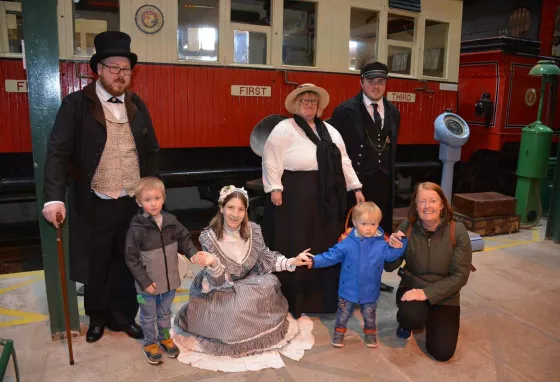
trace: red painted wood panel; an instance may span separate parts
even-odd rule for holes
[[[555,17],[557,10],[560,6],[560,0],[543,0],[542,5],[540,18],[540,22],[539,39],[541,43],[540,54],[543,56],[552,56],[552,51],[553,36],[555,25]]]
[[[529,72],[534,65],[520,64],[513,63],[509,75],[510,79],[508,96],[508,102],[505,121],[506,127],[510,127],[519,126],[524,127],[535,121],[538,113],[538,109],[542,85],[542,81],[541,77],[529,76]],[[531,106],[527,105],[525,101],[526,93],[530,89],[536,90],[536,102]],[[543,120],[546,120],[546,108],[543,109]],[[545,95],[545,103],[549,100]]]
[[[523,56],[496,51],[471,53],[461,55],[461,60],[459,78],[459,114],[469,122],[471,136],[467,144],[463,146],[462,155],[462,160],[468,160],[473,153],[480,149],[500,150],[505,142],[520,142],[522,127],[536,120],[541,86],[541,78],[529,76],[528,72],[538,61],[538,57]],[[495,106],[495,117],[492,121],[490,129],[486,129],[483,125],[479,124],[483,119],[474,115],[474,105],[481,96],[482,92],[490,92]],[[545,93],[542,121],[556,129],[560,127],[560,115],[555,116],[554,123],[550,119],[551,109],[560,110],[560,89],[554,106],[549,93]],[[534,88],[538,94],[537,103],[530,107],[525,104],[525,93],[528,88]],[[498,91],[489,91],[494,88]]]
[[[284,105],[285,98],[296,86],[284,82],[285,71],[241,68],[180,65],[138,64],[135,70],[131,88],[145,101],[150,112],[161,147],[167,148],[215,147],[248,146],[250,132],[257,123],[270,114],[287,114]],[[416,93],[416,103],[397,102],[402,118],[399,144],[433,144],[433,120],[447,108],[457,111],[457,91],[440,91],[438,82],[429,82],[428,87],[433,93],[414,90],[422,87],[422,83],[415,80],[391,78],[388,83],[386,91]],[[28,117],[27,94],[7,94],[3,93],[1,102],[3,126],[0,145],[0,152],[31,151],[31,143]],[[336,105],[360,92],[359,75],[289,71],[287,80],[299,83],[311,82],[326,89],[332,98],[323,116],[324,120],[330,116]],[[81,89],[92,79],[80,78],[80,74],[91,75],[88,62],[60,62],[62,96]],[[271,86],[272,97],[239,97],[230,95],[231,85],[248,85]],[[8,70],[12,70],[21,64],[21,60],[1,61],[0,67],[2,82]],[[25,73],[21,69],[15,78],[25,79]],[[10,112],[15,109],[22,110],[19,114]]]
[[[498,62],[471,62],[461,63],[459,73],[460,80],[458,88],[459,92],[458,94],[459,98],[458,113],[470,126],[479,125],[484,125],[485,119],[481,116],[477,116],[475,112],[475,105],[481,97],[483,93],[490,93],[490,99],[496,105],[498,98],[498,70],[499,66]],[[495,126],[495,115],[491,115],[490,126]]]
[[[31,151],[31,137],[29,117],[29,107],[27,93],[21,93],[7,92],[5,86],[5,80],[26,80],[26,76],[22,66],[22,60],[0,59],[0,82],[1,86],[0,93],[0,152],[27,152]]]

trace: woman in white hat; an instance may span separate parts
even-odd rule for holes
[[[301,85],[289,94],[285,102],[285,107],[294,116],[277,124],[266,141],[263,152],[263,182],[265,192],[271,194],[265,205],[264,229],[268,231],[265,236],[271,249],[277,250],[289,258],[298,256],[302,248],[311,248],[311,253],[322,253],[336,243],[338,237],[342,232],[346,209],[346,193],[350,190],[356,190],[356,202],[364,201],[359,180],[354,171],[343,141],[337,129],[319,119],[329,102],[329,94],[322,88],[309,83]],[[320,313],[335,312],[337,308],[337,292],[339,272],[337,267],[308,271],[301,268],[290,274],[278,274],[284,294],[288,300],[291,313],[298,319],[302,313]]]

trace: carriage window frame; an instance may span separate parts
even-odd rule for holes
[[[419,28],[419,23],[420,19],[419,15],[413,12],[398,10],[394,8],[385,9],[385,25],[383,26],[385,29],[385,41],[381,41],[384,47],[384,56],[385,62],[390,68],[389,61],[389,46],[407,48],[411,50],[410,61],[410,74],[405,74],[397,73],[389,71],[389,76],[391,77],[409,79],[413,79],[422,78],[418,70],[418,53],[417,55],[418,48],[419,36],[425,32]],[[401,16],[411,18],[414,20],[414,32],[412,42],[401,41],[388,38],[388,28],[389,16],[394,16]]]
[[[76,34],[81,32],[76,32],[77,26],[76,20],[84,20],[84,26],[88,23],[90,27],[100,23],[105,22],[105,26],[104,30],[99,29],[86,34],[93,34],[93,38],[96,35],[105,31],[122,31],[122,0],[118,1],[117,17],[118,23],[118,29],[110,28],[109,25],[109,19],[92,19],[88,18],[82,19],[76,17],[75,3],[72,1],[69,7],[69,11],[71,27],[71,40],[67,42],[67,49],[69,49],[70,55],[73,59],[82,60],[91,58],[94,54],[88,54],[87,49],[87,43],[85,47],[86,51],[80,54],[76,53]],[[91,46],[95,51],[95,45]],[[84,41],[88,38],[86,37],[81,41]],[[98,12],[104,12],[103,10]],[[110,13],[109,11],[104,13]]]
[[[280,31],[279,36],[280,37],[276,46],[276,53],[278,61],[276,67],[293,70],[300,69],[306,71],[320,69],[323,65],[320,64],[320,45],[323,39],[320,32],[323,30],[320,27],[322,0],[296,0],[296,1],[316,4],[315,5],[315,31],[314,64],[309,66],[303,65],[296,65],[286,64],[283,62],[284,36],[284,12],[285,0],[277,1],[280,4],[279,17],[276,17],[278,27]]]
[[[22,7],[22,2],[12,2],[0,1],[0,23],[1,27],[0,32],[0,57],[22,58],[24,53],[13,53],[9,52],[8,30],[7,25],[7,18],[6,16],[7,12],[18,12],[22,13],[23,18]]]
[[[264,26],[242,23],[230,22],[228,41],[228,54],[226,54],[227,60],[226,64],[231,66],[254,67],[271,67],[272,25],[274,21],[274,17],[271,26]],[[234,45],[235,47],[235,31],[238,30],[256,33],[262,33],[266,35],[266,63],[262,64],[246,63],[237,63],[234,58],[235,52]]]
[[[384,53],[384,41],[386,41],[386,35],[384,29],[386,30],[386,17],[387,12],[380,8],[361,3],[354,2],[350,2],[348,9],[348,29],[347,31],[348,43],[346,47],[348,56],[345,65],[346,71],[350,73],[360,73],[361,68],[352,69],[349,67],[350,55],[349,45],[352,40],[351,33],[351,19],[352,9],[357,9],[377,13],[377,20],[378,24],[377,28],[376,45],[376,61],[382,61],[381,58]]]
[[[419,77],[423,79],[438,81],[443,81],[448,79],[449,75],[449,60],[450,42],[452,22],[448,20],[443,20],[431,17],[427,17],[422,21],[424,22],[423,31],[423,42],[421,51],[422,55],[422,59],[420,60],[421,66],[419,73]],[[426,23],[430,21],[433,22],[437,22],[443,24],[447,24],[447,34],[445,38],[445,44],[444,48],[445,50],[443,58],[443,77],[430,76],[424,75],[423,59],[425,50],[426,34]]]
[[[224,26],[225,28],[224,20],[225,0],[216,0],[218,11],[216,26],[215,45],[216,59],[212,60],[196,59],[186,56],[183,58],[180,57],[179,44],[179,28],[186,25],[180,25],[179,22],[180,5],[178,0],[176,7],[176,14],[173,15],[174,21],[174,25],[176,28],[176,37],[174,43],[175,59],[174,57],[173,62],[178,64],[201,65],[220,65],[224,64],[223,59],[224,45]],[[229,6],[230,1],[227,1]]]

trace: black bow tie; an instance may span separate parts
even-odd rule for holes
[[[111,97],[111,98],[107,100],[107,102],[119,104],[117,103],[124,103],[121,100],[115,97]]]

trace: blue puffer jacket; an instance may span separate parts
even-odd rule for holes
[[[392,262],[404,255],[407,240],[403,239],[403,248],[397,249],[390,247],[384,240],[383,231],[380,227],[376,236],[368,238],[356,236],[356,230],[352,229],[348,237],[324,253],[317,255],[313,258],[313,268],[319,268],[326,267],[341,263],[341,270],[338,293],[340,297],[357,304],[362,304],[375,302],[379,299],[381,278],[385,261]]]

